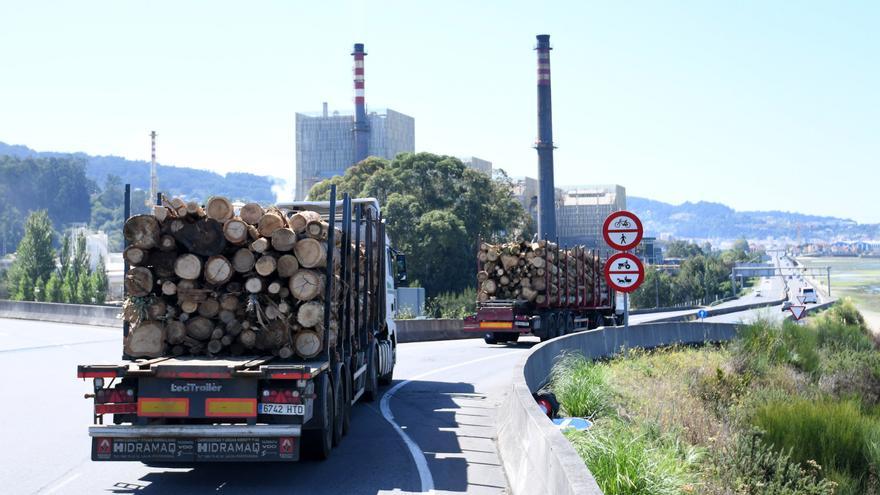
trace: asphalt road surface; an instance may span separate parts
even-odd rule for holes
[[[82,397],[91,390],[91,382],[75,379],[76,364],[110,362],[121,353],[120,331],[108,328],[17,320],[0,319],[0,483],[0,493],[115,494],[238,493],[259,494],[362,494],[419,492],[431,482],[437,493],[506,493],[507,483],[495,449],[495,411],[502,400],[515,363],[532,344],[488,346],[480,339],[402,344],[394,382],[386,391],[410,379],[386,399],[387,413],[394,417],[397,428],[384,417],[379,402],[359,404],[353,409],[352,429],[327,461],[284,464],[222,464],[191,468],[151,468],[136,462],[91,462],[87,429],[91,421],[91,401]],[[410,437],[428,470],[420,470],[400,432]]]

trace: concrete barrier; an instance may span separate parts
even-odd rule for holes
[[[585,464],[570,443],[539,409],[531,394],[544,386],[554,364],[564,352],[578,352],[591,359],[611,357],[622,350],[635,347],[650,348],[675,344],[691,344],[727,341],[736,335],[737,325],[722,323],[694,323],[673,322],[669,323],[650,323],[631,326],[627,329],[620,327],[599,328],[550,340],[533,347],[515,368],[512,385],[499,412],[498,421],[498,451],[513,495],[543,493],[566,495],[598,495],[602,493]]]
[[[35,302],[0,300],[0,318],[11,318],[53,322],[115,327],[122,328],[122,320],[116,317],[121,312],[121,308],[117,306],[105,306]]]
[[[116,327],[122,328],[122,321],[116,317],[122,310],[117,306],[103,306],[0,300],[0,318],[11,318],[63,323]],[[483,333],[463,332],[463,320],[447,319],[415,319],[411,320],[396,320],[399,343],[445,340],[469,338],[483,338]]]
[[[465,332],[463,329],[463,320],[457,319],[412,319],[408,320],[395,320],[398,336],[398,343],[432,341],[472,338],[483,338],[483,334],[476,332]]]

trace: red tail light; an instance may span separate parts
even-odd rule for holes
[[[299,404],[303,402],[298,391],[290,389],[263,389],[261,402],[264,403],[291,404]]]
[[[96,404],[121,403],[132,403],[137,402],[134,393],[134,389],[130,388],[114,388],[112,389],[100,389],[96,391],[95,398]]]

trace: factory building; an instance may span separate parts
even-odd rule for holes
[[[354,113],[334,111],[331,115],[325,102],[321,113],[297,113],[295,120],[295,140],[296,144],[294,197],[298,200],[304,199],[313,185],[330,177],[343,174],[347,168],[370,156],[390,159],[402,152],[415,152],[414,118],[390,109],[368,112],[365,101],[365,87],[364,62],[366,54],[363,43],[354,44],[353,57]]]
[[[568,245],[581,244],[594,248],[609,249],[603,240],[601,231],[604,220],[613,212],[626,209],[626,196],[625,187],[618,185],[592,185],[565,188],[561,201],[557,200],[556,209],[558,234],[561,242]]]
[[[466,166],[484,173],[487,175],[492,176],[492,162],[487,160],[471,156],[469,157],[465,157],[459,158]]]

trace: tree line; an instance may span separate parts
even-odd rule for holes
[[[310,200],[328,200],[330,185],[337,185],[337,195],[347,192],[354,197],[376,197],[380,203],[392,245],[408,255],[408,276],[422,285],[429,296],[461,291],[474,285],[476,252],[480,238],[485,240],[529,235],[528,216],[512,193],[512,183],[503,171],[498,171],[492,176],[467,167],[458,158],[421,152],[400,154],[392,160],[370,157],[348,169],[344,175],[334,177],[316,184],[309,193]]]
[[[665,258],[682,258],[681,264],[677,270],[656,269],[650,265],[646,266],[644,283],[631,296],[632,305],[636,308],[671,307],[694,302],[708,303],[715,300],[731,296],[733,292],[732,282],[730,278],[731,270],[736,263],[760,259],[765,255],[763,251],[752,251],[747,240],[741,239],[736,241],[731,249],[720,251],[713,251],[711,245],[707,243],[702,246],[685,241],[673,241],[666,246]]]
[[[19,244],[15,260],[6,274],[7,290],[13,300],[87,304],[103,304],[106,300],[109,284],[103,259],[98,261],[94,270],[90,268],[91,261],[85,237],[81,232],[72,243],[71,236],[63,236],[60,251],[55,253],[55,233],[47,210],[39,210],[30,214],[25,222],[23,238]]]

